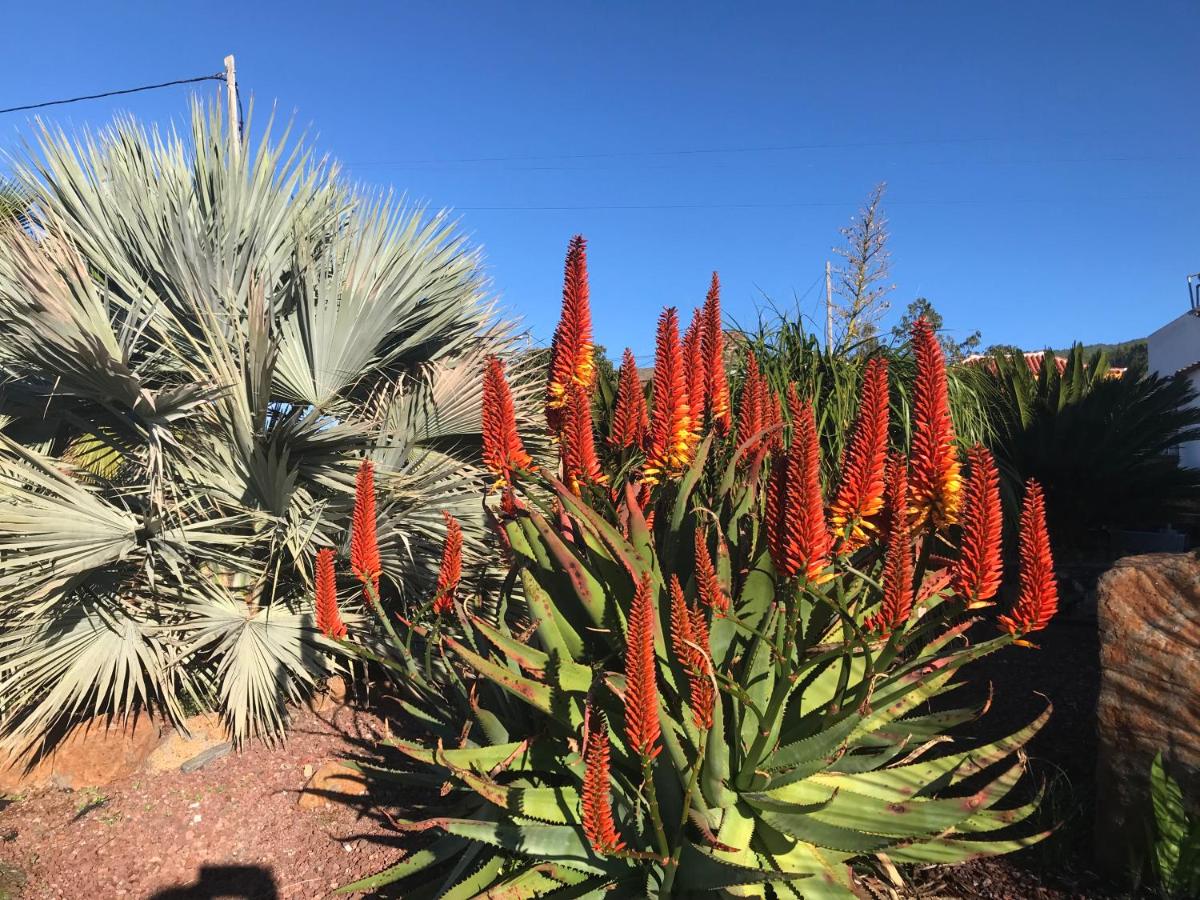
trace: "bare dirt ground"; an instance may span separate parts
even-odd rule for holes
[[[369,797],[338,796],[330,806],[307,811],[296,805],[307,771],[338,758],[378,759],[379,718],[345,707],[317,715],[306,709],[297,715],[285,747],[256,747],[215,761],[199,772],[132,776],[98,791],[47,791],[11,802],[0,811],[0,900],[10,897],[42,898],[121,897],[167,900],[232,897],[260,900],[327,897],[337,886],[387,867],[399,858],[401,839],[388,827],[386,813],[403,811],[404,797],[373,792]],[[998,735],[1026,725],[1048,698],[1056,707],[1050,722],[1029,748],[1034,778],[1047,784],[1044,822],[1058,825],[1055,835],[1041,845],[1008,858],[977,861],[953,868],[906,872],[911,888],[876,896],[990,900],[1108,900],[1130,897],[1096,876],[1091,862],[1095,747],[1094,710],[1099,678],[1095,622],[1065,616],[1039,637],[1040,650],[1012,647],[974,667],[971,691],[985,691],[989,679],[995,691],[991,712],[971,728]],[[864,896],[875,896],[864,884]]]
[[[261,900],[326,897],[336,887],[381,869],[396,856],[391,831],[373,803],[377,800],[395,803],[397,798],[335,796],[329,806],[309,810],[298,808],[297,800],[310,772],[331,759],[370,758],[380,725],[377,718],[341,706],[320,716],[306,709],[295,716],[287,745],[272,748],[257,745],[217,760],[195,773],[136,774],[99,789],[73,792],[50,789],[33,796],[10,799],[0,811],[0,898],[151,898],[169,900],[227,897]]]

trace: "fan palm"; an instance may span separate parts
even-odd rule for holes
[[[15,167],[31,211],[22,227],[9,223],[0,235],[0,529],[0,693],[4,736],[31,743],[70,716],[153,708],[178,721],[188,701],[219,704],[236,739],[281,732],[285,701],[300,694],[326,666],[322,640],[312,629],[309,561],[315,547],[341,544],[358,460],[373,457],[381,476],[380,538],[387,600],[405,604],[434,571],[444,508],[464,522],[469,547],[478,540],[479,371],[486,356],[512,341],[495,321],[476,255],[445,217],[348,189],[332,166],[267,126],[255,151],[234,149],[219,112],[196,103],[184,134],[144,129],[129,118],[79,141],[43,127]]]

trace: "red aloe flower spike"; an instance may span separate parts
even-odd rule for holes
[[[876,357],[868,361],[864,374],[860,403],[853,431],[844,459],[838,492],[831,506],[831,526],[845,536],[842,546],[843,552],[850,553],[867,542],[868,532],[875,529],[869,521],[882,508],[889,424],[889,403],[886,358]]]
[[[485,368],[483,384],[482,418],[483,460],[488,469],[496,476],[500,485],[511,486],[514,470],[531,468],[532,460],[525,450],[517,429],[513,401],[504,373],[504,365],[497,357],[490,357]]]
[[[762,429],[762,416],[763,412],[761,403],[762,389],[762,377],[757,359],[751,350],[747,355],[746,371],[740,398],[736,431],[739,444],[743,444],[748,441]]]
[[[912,327],[912,342],[916,357],[917,373],[914,387],[910,487],[910,508],[915,529],[927,525],[935,529],[956,523],[961,496],[961,475],[948,397],[947,377],[943,351],[930,323],[922,316]]]
[[[996,593],[1001,583],[1002,565],[1002,519],[998,471],[991,453],[984,447],[977,445],[968,452],[970,471],[965,490],[960,556],[952,571],[952,585],[956,593],[966,600],[969,608],[985,605]]]
[[[607,719],[601,711],[591,708],[588,713],[591,724],[586,737],[585,756],[585,771],[581,798],[582,828],[594,851],[603,855],[618,853],[625,846],[616,828],[612,809],[610,787],[610,744]]]
[[[346,637],[347,629],[340,616],[337,598],[334,565],[334,553],[332,549],[324,548],[318,551],[315,568],[315,615],[317,628],[329,638],[340,639]]]
[[[1044,494],[1040,485],[1032,479],[1027,482],[1020,522],[1019,554],[1020,558],[1019,581],[1020,586],[1018,598],[1010,614],[999,618],[1001,629],[1020,636],[1045,628],[1058,609],[1058,593],[1050,544],[1046,526]]]
[[[702,345],[704,324],[702,309],[695,309],[692,320],[684,336],[683,343],[683,357],[686,369],[689,410],[693,433],[699,435],[702,431],[706,405],[706,383]]]
[[[440,615],[452,611],[462,573],[462,557],[463,535],[460,523],[446,511],[442,511],[447,528],[440,568],[433,605],[434,615]]]
[[[678,477],[691,461],[695,440],[690,417],[686,376],[679,336],[677,311],[673,308],[666,308],[659,319],[653,385],[653,407],[648,451],[644,471],[644,480],[651,484]]]
[[[715,694],[712,679],[712,663],[709,630],[702,610],[698,606],[691,609],[693,645],[692,666],[689,670],[689,690],[695,725],[701,729],[711,728],[713,724]]]
[[[703,309],[703,327],[702,350],[704,360],[705,388],[709,414],[719,435],[727,434],[731,424],[729,386],[724,364],[724,341],[720,303],[720,285],[718,274],[714,271],[709,291]]]
[[[569,389],[570,398],[567,406],[561,445],[564,480],[574,494],[580,495],[583,483],[603,483],[606,479],[602,472],[596,455],[590,396],[576,384]]]
[[[905,462],[902,456],[894,455],[888,461],[886,477],[886,544],[883,575],[883,593],[880,611],[865,623],[868,630],[888,635],[909,618],[913,604],[913,564],[907,506],[908,491]]]
[[[783,430],[782,403],[781,399],[773,390],[764,378],[760,384],[760,394],[759,401],[762,419],[762,426],[765,431],[764,443],[770,452],[779,452],[783,447]]]
[[[706,537],[702,529],[698,528],[695,533],[695,576],[698,587],[699,599],[703,605],[713,610],[714,614],[720,618],[729,610],[729,600],[722,589],[707,545]]]
[[[680,665],[686,669],[692,654],[689,644],[694,640],[692,621],[682,588],[676,575],[672,575],[669,586],[672,650]]]
[[[628,617],[625,669],[625,730],[630,749],[647,761],[657,756],[661,749],[658,743],[660,733],[654,640],[655,628],[655,606],[652,599],[650,577],[646,576],[639,581]]]
[[[374,470],[373,462],[365,458],[360,465],[356,478],[355,500],[352,514],[350,551],[351,571],[364,585],[364,593],[369,602],[378,598],[381,565],[377,539],[377,524]]]
[[[625,348],[619,375],[617,395],[615,400],[609,444],[618,449],[643,447],[649,427],[648,412],[644,393],[639,377],[635,358],[630,349]]]
[[[556,434],[561,431],[565,410],[570,398],[570,389],[572,385],[582,388],[590,395],[595,376],[586,252],[586,241],[582,235],[576,235],[570,242],[566,258],[561,316],[552,340],[546,400],[546,413],[550,430]]]
[[[823,573],[830,560],[831,538],[825,523],[820,481],[820,452],[811,402],[801,402],[793,384],[789,386],[789,402],[793,423],[792,443],[787,453],[775,460],[767,492],[767,533],[768,547],[778,574],[785,579],[803,574],[807,579],[819,582],[832,576]]]

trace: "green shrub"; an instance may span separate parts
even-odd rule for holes
[[[947,731],[981,716],[987,706],[957,707],[947,701],[965,665],[1043,627],[1057,603],[1039,488],[1030,486],[1023,516],[1020,599],[1000,621],[1000,636],[972,644],[963,635],[997,590],[1000,570],[998,487],[988,452],[977,448],[964,486],[949,413],[941,352],[924,322],[917,324],[912,459],[888,451],[888,374],[873,361],[835,488],[822,492],[816,417],[806,398],[791,385],[785,424],[774,424],[776,395],[753,384],[735,390],[736,427],[726,415],[721,340],[705,340],[699,366],[686,364],[673,309],[661,318],[648,435],[640,436],[632,391],[619,401],[607,450],[598,452],[591,425],[592,374],[589,313],[569,289],[550,367],[561,464],[533,471],[508,408],[501,364],[490,365],[485,384],[485,455],[501,489],[493,507],[508,573],[499,591],[470,589],[450,527],[433,602],[397,621],[382,613],[374,627],[352,623],[342,649],[389,672],[405,711],[405,735],[386,741],[405,758],[397,769],[363,768],[405,787],[406,806],[392,823],[412,839],[406,855],[393,866],[344,890],[395,889],[407,897],[657,897],[694,895],[853,898],[851,864],[876,854],[894,863],[945,863],[1026,848],[1044,836],[1027,828],[1039,799],[1009,800],[1025,771],[1023,747],[1049,716],[1048,708],[1017,733],[988,744],[952,742]],[[319,604],[326,633],[342,635],[330,559]]]
[[[384,593],[395,604],[424,593],[433,575],[444,507],[464,519],[470,549],[479,546],[479,372],[483,356],[507,345],[506,332],[494,326],[476,256],[445,218],[350,190],[329,165],[267,127],[258,146],[234,149],[217,113],[194,106],[186,136],[148,132],[129,119],[79,142],[47,129],[16,167],[31,213],[0,235],[0,613],[0,690],[3,734],[20,742],[35,740],[69,717],[150,707],[178,720],[187,706],[220,707],[237,739],[281,732],[285,701],[297,697],[328,664],[311,624],[311,550],[342,543],[357,461],[368,456],[380,467]]]

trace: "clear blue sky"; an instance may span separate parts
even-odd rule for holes
[[[816,313],[817,283],[838,231],[877,180],[888,181],[895,289],[891,319],[916,295],[934,301],[952,333],[980,328],[986,341],[1036,346],[1141,337],[1186,310],[1185,275],[1200,269],[1200,64],[1200,3],[1015,3],[375,3],[246,2],[222,6],[65,1],[51,18],[39,4],[10,4],[0,107],[219,71],[224,54],[236,53],[242,88],[310,127],[320,148],[343,161],[352,177],[458,210],[464,227],[483,246],[496,292],[545,341],[557,317],[563,252],[574,231],[589,237],[596,338],[615,355],[628,343],[641,355],[651,350],[654,318],[661,306],[699,304],[712,269],[721,271],[726,313],[746,322],[765,296]],[[103,123],[118,109],[161,123],[185,113],[187,88],[172,89],[52,110],[52,119],[77,125]],[[19,113],[0,118],[0,149],[13,146],[28,119]]]

